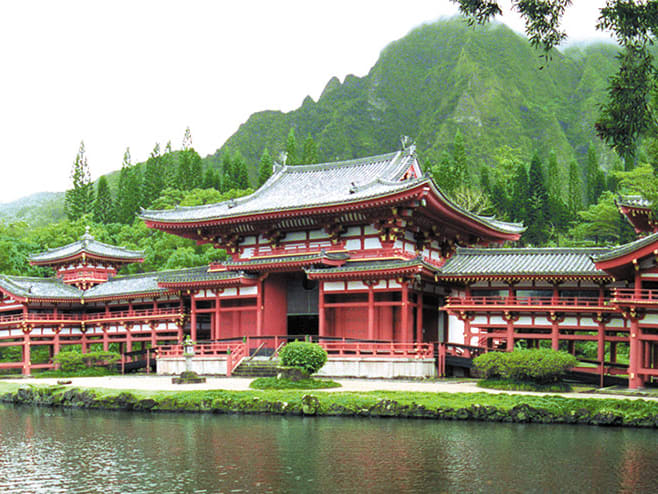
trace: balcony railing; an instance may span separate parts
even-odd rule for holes
[[[598,297],[566,297],[562,296],[557,298],[549,297],[519,297],[497,296],[474,296],[470,297],[448,297],[447,302],[447,306],[502,306],[519,308],[528,307],[585,307],[608,308],[610,304],[609,300],[605,300],[601,301]]]
[[[636,290],[632,288],[618,288],[613,290],[613,300],[620,302],[627,302],[650,303],[658,303],[658,290],[654,290],[646,289]]]
[[[104,312],[81,314],[75,314],[44,312],[32,312],[25,314],[16,314],[0,316],[0,325],[24,322],[46,322],[50,321],[73,322],[79,323],[86,322],[98,322],[115,320],[138,319],[164,319],[177,317],[181,315],[180,309],[176,308],[170,309],[144,309],[115,312]]]

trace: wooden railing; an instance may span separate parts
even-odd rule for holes
[[[373,358],[377,357],[396,358],[433,358],[433,345],[430,343],[401,343],[397,342],[385,343],[375,343],[366,341],[360,342],[350,342],[320,341],[319,345],[323,347],[329,356],[350,357],[358,357]]]
[[[16,314],[0,316],[0,324],[4,324],[20,322],[58,321],[75,322],[79,323],[84,322],[131,319],[144,319],[167,318],[180,316],[181,312],[179,308],[174,308],[170,309],[142,309],[130,311],[89,313],[85,314],[75,314],[44,312],[30,312],[26,314]]]
[[[519,297],[497,296],[475,296],[467,297],[447,297],[447,306],[502,306],[525,307],[549,307],[553,306],[564,307],[606,307],[610,304],[608,300],[601,301],[598,297],[566,297],[562,296],[558,298],[548,297]]]
[[[200,343],[194,345],[194,357],[214,357],[225,358],[227,363],[226,376],[230,377],[235,369],[249,353],[249,348],[246,342],[225,342],[216,341]],[[176,345],[165,345],[157,347],[157,352],[158,358],[184,357],[186,344],[178,344]]]
[[[646,289],[636,290],[632,288],[618,288],[613,290],[613,298],[615,301],[626,302],[656,303],[658,303],[658,290],[652,290]]]

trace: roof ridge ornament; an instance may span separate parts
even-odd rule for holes
[[[88,224],[85,228],[85,232],[81,239],[83,242],[85,246],[91,241],[95,240],[95,239],[90,233],[90,227]]]

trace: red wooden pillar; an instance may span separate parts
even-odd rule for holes
[[[109,327],[105,324],[101,326],[103,333],[103,343],[102,341],[103,347],[103,351],[107,352],[109,349],[108,332],[107,334],[108,328]]]
[[[190,304],[191,306],[190,325],[190,338],[195,342],[197,338],[197,323],[196,304],[195,293],[191,291],[191,300]]]
[[[320,281],[319,286],[318,317],[318,336],[321,338],[326,336],[326,321],[325,306],[324,285],[324,281]]]
[[[423,292],[419,291],[417,295],[416,318],[416,343],[422,343],[423,339]]]
[[[641,378],[638,373],[640,368],[640,364],[642,361],[641,349],[639,335],[640,328],[638,320],[634,316],[631,320],[629,342],[629,388],[634,389],[641,387],[643,383]]]
[[[22,373],[24,375],[30,375],[31,371],[30,351],[31,345],[30,336],[31,328],[26,328],[23,330],[24,336],[23,334],[22,357],[23,362]]]
[[[151,331],[150,332],[150,337],[151,343],[150,341],[151,348],[155,348],[157,345],[157,328],[159,324],[158,322],[151,322],[149,325]]]
[[[514,348],[514,324],[512,318],[508,316],[507,320],[506,335],[506,350],[511,352]]]
[[[88,341],[86,333],[86,328],[82,327],[81,329],[82,333],[81,340],[81,352],[83,353],[87,353],[88,351]]]
[[[221,303],[219,291],[215,296],[215,306],[213,326],[211,330],[211,339],[215,340],[220,338]]]
[[[409,334],[409,289],[408,282],[402,282],[402,293],[401,322],[401,340],[406,343],[410,341]]]
[[[368,340],[375,340],[375,317],[374,294],[374,287],[373,283],[369,283],[368,286]]]
[[[132,350],[132,341],[131,326],[128,324],[124,323],[125,333],[125,337],[126,345],[125,352],[131,352]]]
[[[557,315],[553,313],[551,316],[551,348],[556,351],[559,349],[559,323],[557,317]]]
[[[257,336],[262,336],[263,332],[263,313],[264,309],[263,300],[263,294],[264,284],[263,279],[260,279],[259,283],[257,286],[257,315],[256,313],[257,319],[257,323],[256,332]]]

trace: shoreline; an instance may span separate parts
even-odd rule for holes
[[[97,381],[95,386],[59,385],[37,380],[0,380],[0,402],[19,405],[122,411],[186,413],[247,414],[360,417],[388,417],[445,420],[468,420],[494,422],[579,424],[590,425],[658,428],[658,400],[644,397],[580,396],[523,392],[489,392],[483,389],[461,391],[463,383],[428,383],[396,382],[394,387],[407,389],[372,389],[378,387],[385,387],[381,382],[369,383],[371,389],[293,390],[271,390],[227,389],[230,380],[222,379],[225,388],[205,389],[191,389],[187,387],[178,390],[115,388],[101,387],[102,378],[78,378]],[[435,387],[451,387],[454,391],[429,391],[431,385]],[[426,386],[428,391],[414,390],[414,384]],[[129,385],[135,381],[119,378]]]

